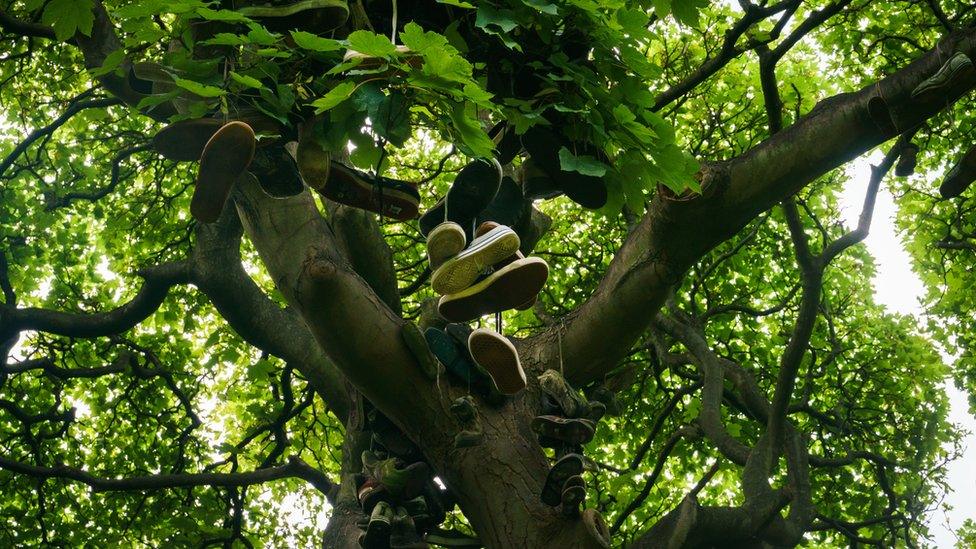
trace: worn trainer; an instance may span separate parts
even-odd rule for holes
[[[502,177],[502,168],[496,159],[476,160],[468,164],[459,172],[446,196],[439,201],[419,219],[419,226],[422,234],[426,235],[443,221],[451,221],[460,225],[468,238],[472,238],[472,225],[475,219],[492,201],[498,191]]]
[[[480,328],[472,331],[468,341],[468,347],[475,362],[487,370],[499,391],[504,394],[514,395],[526,387],[526,377],[521,365],[516,349],[506,337],[493,331]]]
[[[414,184],[384,177],[371,175],[332,161],[326,184],[316,190],[326,198],[335,202],[370,211],[398,220],[403,221],[415,218],[419,209],[420,196]]]
[[[569,478],[564,485],[561,496],[561,502],[563,514],[568,517],[575,517],[579,512],[579,506],[583,503],[586,494],[585,490],[586,486],[585,482],[581,476],[576,475]]]
[[[243,122],[235,121],[224,125],[208,140],[201,155],[196,185],[191,202],[191,215],[200,222],[211,223],[217,220],[221,213],[234,183],[249,166],[254,156],[256,143],[255,134],[250,126]]]
[[[944,199],[948,199],[956,197],[963,193],[976,179],[976,145],[969,149],[945,177],[939,189],[941,195]]]
[[[456,256],[445,261],[433,274],[431,278],[431,286],[436,293],[443,295],[458,293],[472,285],[477,279],[480,274],[490,267],[513,255],[519,248],[520,240],[517,234],[507,226],[499,226],[482,236],[474,239],[466,249]]]
[[[583,471],[583,460],[581,455],[573,453],[565,456],[560,459],[553,465],[548,474],[545,482],[541,496],[542,502],[552,507],[556,507],[561,504],[563,488],[569,478],[581,475]]]
[[[547,263],[539,257],[529,257],[513,261],[460,292],[441,297],[438,304],[438,312],[446,319],[453,322],[463,322],[472,320],[481,316],[516,308],[527,308],[545,285],[549,272]]]
[[[551,415],[542,415],[534,418],[531,423],[531,429],[539,435],[573,445],[581,445],[589,443],[593,438],[596,426],[590,420],[578,418],[567,418]]]
[[[285,198],[299,194],[305,189],[295,158],[281,141],[270,146],[259,148],[256,153],[249,169],[255,176],[262,190],[269,196],[275,198]]]
[[[920,83],[911,93],[912,99],[921,100],[933,99],[947,93],[964,78],[976,75],[972,61],[968,56],[961,52],[957,52],[945,62],[941,68],[933,75]]]
[[[390,536],[392,529],[393,520],[395,515],[392,507],[385,501],[379,501],[373,510],[364,536],[361,536],[360,542],[364,549],[384,549],[389,547]]]
[[[427,236],[427,254],[431,270],[435,270],[449,259],[456,256],[464,250],[467,241],[464,230],[457,224],[453,222],[447,222],[437,225]]]

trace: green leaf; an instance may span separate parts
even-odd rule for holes
[[[292,31],[291,34],[293,40],[298,47],[306,50],[320,52],[329,52],[336,51],[341,49],[341,43],[335,39],[324,38],[308,32],[302,31]]]
[[[460,135],[464,144],[470,149],[474,156],[481,157],[489,157],[494,147],[494,144],[478,121],[467,114],[464,103],[457,103],[449,113],[454,126]]]
[[[94,20],[94,7],[93,0],[53,0],[46,6],[41,19],[42,23],[53,26],[56,38],[63,41],[69,39],[79,32],[86,36],[91,36]]]
[[[125,57],[125,51],[122,49],[118,49],[109,54],[106,58],[101,67],[89,70],[89,72],[93,77],[97,77],[105,75],[115,71],[121,64]]]
[[[237,46],[247,44],[250,42],[243,36],[231,33],[218,33],[211,38],[200,42],[203,45],[216,45]]]
[[[396,49],[392,42],[387,37],[368,31],[361,30],[351,33],[347,38],[350,49],[366,55],[384,58],[388,58],[396,52]]]
[[[195,10],[200,17],[207,20],[227,22],[247,22],[251,20],[237,11],[222,9],[218,10],[214,10],[207,8],[199,8]]]
[[[329,110],[346,100],[356,88],[355,82],[342,82],[329,91],[326,95],[312,102],[312,106],[316,108],[316,113],[321,113]]]
[[[261,81],[257,79],[250,76],[240,74],[234,71],[230,71],[229,76],[230,74],[231,79],[240,84],[246,87],[250,88],[259,89],[264,87]]]
[[[496,27],[502,31],[508,33],[520,25],[511,17],[512,12],[507,10],[503,11],[487,5],[481,5],[478,9],[475,25],[486,30],[490,27]]]
[[[207,98],[226,96],[227,91],[218,87],[207,85],[193,81],[176,77],[173,82],[178,86],[196,95]]]
[[[439,3],[466,9],[474,9],[476,6],[462,0],[435,0]]]
[[[553,15],[558,15],[559,11],[557,6],[544,0],[521,0],[524,4],[541,12]]]
[[[443,48],[450,47],[447,38],[435,32],[425,32],[417,23],[409,22],[404,28],[399,37],[403,44],[410,48],[413,52],[424,53],[433,48]]]
[[[610,167],[590,155],[576,156],[565,147],[560,147],[559,154],[561,169],[565,171],[574,171],[586,175],[602,177]]]

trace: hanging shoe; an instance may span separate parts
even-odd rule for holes
[[[576,475],[569,478],[564,485],[561,496],[561,505],[564,516],[571,517],[576,517],[579,513],[579,507],[585,499],[586,491],[586,486],[585,482],[581,476]]]
[[[438,225],[427,234],[427,255],[431,270],[435,271],[447,260],[456,256],[464,250],[467,241],[464,230],[455,222],[446,222]]]
[[[526,377],[521,365],[516,349],[508,339],[502,335],[490,330],[478,329],[472,331],[468,341],[468,347],[475,362],[487,370],[499,392],[508,395],[514,395],[526,387]]]
[[[428,549],[429,545],[421,540],[421,538],[417,531],[416,525],[411,515],[404,507],[401,506],[396,508],[390,538],[390,549]]]
[[[573,445],[581,445],[589,443],[593,438],[595,431],[595,424],[587,419],[575,418],[566,418],[550,415],[543,415],[533,418],[531,424],[532,430],[539,435]]]
[[[349,10],[347,0],[305,0],[289,1],[273,0],[239,8],[238,12],[259,22],[271,31],[284,33],[290,30],[299,29],[306,30],[316,33],[323,33],[343,26],[348,18]]]
[[[257,150],[249,169],[255,176],[262,190],[269,196],[273,198],[285,198],[297,195],[304,191],[305,187],[294,157],[287,149],[284,143],[280,141],[269,146]]]
[[[575,418],[582,417],[589,409],[588,402],[571,386],[558,371],[550,369],[544,372],[538,378],[540,386],[543,392],[554,400],[559,406],[562,411],[564,417]]]
[[[390,539],[394,517],[394,511],[390,504],[385,501],[379,501],[372,511],[365,535],[360,537],[360,542],[364,549],[386,549],[389,547]]]
[[[589,401],[588,403],[587,410],[582,417],[596,424],[603,418],[608,408],[600,401]]]
[[[470,385],[474,383],[477,378],[475,365],[467,358],[458,344],[445,331],[432,327],[425,330],[424,335],[430,349],[439,362],[444,365],[446,371],[460,379],[462,383]]]
[[[201,155],[196,185],[191,202],[190,210],[194,218],[201,222],[211,223],[217,220],[223,210],[224,205],[235,182],[248,167],[254,156],[256,142],[254,132],[250,126],[242,122],[235,121],[224,125],[208,140]]]
[[[945,177],[939,188],[939,191],[943,199],[948,199],[956,197],[963,193],[976,179],[976,145],[969,149]]]
[[[446,319],[453,322],[463,322],[472,320],[485,315],[525,306],[534,299],[544,286],[548,276],[548,264],[542,259],[535,256],[516,260],[492,273],[461,292],[442,296],[438,304],[438,312]]]
[[[482,428],[477,410],[472,398],[468,396],[464,396],[457,399],[451,404],[450,409],[458,422],[465,427],[454,436],[454,447],[457,449],[467,448],[481,445],[484,441],[484,433]]]
[[[897,135],[897,128],[886,101],[879,96],[875,95],[870,98],[868,102],[868,113],[872,121],[886,139]]]
[[[467,248],[454,257],[447,260],[432,274],[431,281],[432,289],[437,293],[443,295],[457,293],[472,285],[477,279],[480,274],[488,268],[509,257],[517,251],[520,244],[519,236],[507,226],[498,226],[480,237],[474,239]]]
[[[484,210],[476,217],[479,227],[474,237],[480,236],[484,222],[492,222],[510,227],[518,233],[523,230],[522,225],[531,215],[531,202],[524,197],[522,189],[511,177],[504,176],[494,198]]]
[[[582,519],[587,530],[592,539],[597,542],[599,546],[606,549],[610,549],[611,545],[610,540],[610,531],[605,521],[600,513],[591,507],[582,511]]]
[[[548,128],[541,126],[533,126],[522,137],[522,144],[529,153],[535,164],[548,176],[550,184],[578,204],[589,209],[597,209],[605,205],[608,199],[606,184],[601,177],[591,176],[572,171],[561,170],[561,162],[559,158],[559,150],[565,145]],[[538,186],[545,180],[535,177],[538,181],[533,182],[527,181],[527,186]],[[534,197],[540,189],[529,189],[525,196]]]
[[[914,143],[909,142],[902,150],[899,156],[898,161],[895,167],[895,175],[901,177],[907,177],[913,174],[917,165],[917,156],[920,148]]]
[[[427,235],[438,225],[446,220],[454,222],[461,226],[469,240],[472,238],[472,225],[475,219],[491,202],[498,191],[502,177],[502,167],[494,158],[486,160],[476,160],[468,164],[459,172],[446,196],[439,201],[419,218],[419,227],[422,234]],[[444,210],[447,207],[446,219]]]
[[[211,117],[185,120],[169,124],[154,135],[151,142],[153,149],[167,159],[182,162],[194,162],[199,161],[208,142],[227,122],[220,119]],[[281,128],[280,123],[266,116],[248,111],[239,113],[234,119],[249,126],[255,134],[280,134]]]
[[[957,52],[946,61],[935,74],[921,82],[911,93],[912,99],[923,101],[947,95],[962,79],[976,75],[972,61],[968,56],[961,52]]]
[[[553,465],[548,474],[545,482],[541,496],[542,502],[552,507],[556,507],[561,504],[563,487],[568,479],[572,477],[581,475],[583,471],[583,461],[580,455],[575,453],[566,455],[560,459]]]
[[[319,190],[326,186],[331,171],[332,157],[331,152],[320,144],[316,136],[315,128],[322,123],[320,118],[314,118],[302,125],[295,156],[300,174],[305,183],[312,189]]]
[[[415,218],[419,208],[420,196],[414,184],[384,177],[370,175],[333,161],[326,184],[317,190],[324,197],[335,202],[380,214],[401,221],[406,221]]]
[[[386,499],[389,497],[388,492],[382,484],[374,478],[366,478],[363,484],[358,488],[357,492],[358,500],[364,513],[368,515],[373,511],[377,503]]]

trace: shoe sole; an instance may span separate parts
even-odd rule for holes
[[[152,140],[152,148],[169,160],[188,162],[199,160],[207,143],[225,123],[217,119],[207,118],[203,119],[185,120],[168,125],[155,134]]]
[[[420,218],[419,224],[422,234],[426,235],[439,224],[445,221],[452,221],[459,224],[467,233],[467,228],[477,216],[485,210],[497,194],[502,178],[502,169],[496,159],[474,161],[465,166],[457,176],[446,196]],[[447,210],[446,220],[444,209],[446,204]]]
[[[939,192],[943,199],[949,199],[957,197],[965,191],[976,179],[976,147],[971,147],[964,155],[939,187]]]
[[[444,262],[433,274],[431,278],[432,289],[438,294],[443,295],[456,294],[471,286],[486,269],[512,256],[519,248],[520,240],[517,234],[508,227],[501,226],[494,229],[482,237],[474,240],[469,247],[456,256]]]
[[[197,181],[191,201],[191,213],[199,222],[210,223],[216,221],[222,211],[233,184],[247,168],[254,156],[256,144],[255,134],[249,125],[237,120],[224,125],[208,140],[201,155]]]
[[[296,159],[300,173],[305,183],[313,189],[321,189],[327,184],[331,170],[331,153],[318,145],[311,136],[305,136],[299,141],[296,153]]]
[[[407,221],[416,217],[419,209],[419,196],[392,188],[378,187],[352,170],[336,162],[332,162],[328,181],[323,187],[317,190],[326,198],[335,202],[372,212],[401,221]]]
[[[543,503],[552,507],[556,507],[560,505],[561,501],[562,489],[567,480],[574,476],[579,476],[583,471],[582,457],[577,454],[568,454],[556,462],[552,467],[547,475],[541,496]]]
[[[464,231],[458,224],[450,222],[440,224],[431,231],[427,237],[427,256],[432,269],[435,269],[444,263],[448,259],[457,255],[462,252],[466,244],[466,239]]]
[[[532,419],[531,426],[533,431],[540,435],[574,445],[582,445],[591,441],[595,433],[594,425],[585,424],[583,419],[570,419],[559,421],[563,418],[548,418],[544,416],[539,416]]]
[[[486,370],[489,374],[500,392],[507,395],[514,395],[526,387],[526,376],[521,366],[517,351],[508,339],[493,331],[481,329],[475,329],[468,338],[468,347],[475,362]]]
[[[388,522],[376,520],[369,523],[364,537],[362,541],[362,545],[363,549],[389,549],[389,538],[392,531],[392,525]]]
[[[441,297],[438,306],[439,313],[446,319],[452,322],[470,321],[481,316],[511,309],[524,305],[536,296],[543,287],[548,277],[548,266],[545,261],[536,256],[515,261],[493,273],[488,277],[461,292]]]

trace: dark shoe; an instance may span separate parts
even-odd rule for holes
[[[488,160],[477,160],[466,165],[457,176],[446,196],[420,218],[419,225],[422,234],[426,235],[439,224],[445,221],[453,221],[462,227],[470,241],[473,230],[472,225],[477,216],[489,205],[498,191],[502,176],[501,165],[494,159]]]
[[[579,506],[584,502],[586,485],[582,477],[577,475],[569,478],[564,485],[561,497],[562,512],[565,516],[574,517],[579,513]]]
[[[518,235],[508,227],[498,226],[483,235],[473,240],[468,247],[460,253],[446,261],[433,272],[431,279],[432,290],[441,295],[457,293],[472,285],[486,269],[513,255],[519,249],[520,241]]]
[[[947,199],[956,197],[963,193],[976,179],[976,146],[973,146],[966,152],[960,160],[950,171],[946,176],[939,188],[942,198]]]
[[[237,9],[240,13],[258,21],[267,28],[275,32],[285,32],[295,29],[308,30],[315,33],[321,33],[335,29],[345,24],[349,14],[349,10],[346,0],[308,0],[286,1],[275,0]]]
[[[582,417],[594,423],[597,423],[605,416],[607,409],[606,407],[601,401],[588,401],[588,409]]]
[[[467,358],[453,338],[443,331],[435,328],[428,328],[424,334],[430,349],[434,355],[444,366],[447,372],[457,377],[465,384],[473,384],[477,378],[475,365]]]
[[[401,327],[401,336],[404,342],[415,358],[421,370],[428,379],[435,380],[439,369],[437,359],[433,356],[424,334],[415,323],[408,321]]]
[[[522,188],[512,178],[505,176],[502,180],[499,190],[492,201],[487,207],[477,218],[479,226],[487,221],[493,221],[499,224],[508,226],[521,235],[523,221],[527,220],[531,214],[531,202],[523,196]]]
[[[297,164],[294,158],[280,141],[272,146],[258,149],[249,169],[255,176],[262,190],[268,195],[274,198],[285,198],[299,194],[305,189]]]
[[[522,137],[522,144],[529,153],[535,163],[549,178],[549,182],[577,204],[589,209],[598,209],[606,204],[608,197],[606,186],[602,178],[562,170],[558,152],[564,145],[548,128],[541,126],[533,126]],[[539,187],[545,180],[538,177],[527,178],[526,185]],[[539,192],[538,188],[533,189],[529,188],[525,196],[530,197]]]
[[[578,454],[568,454],[560,459],[553,465],[548,474],[545,482],[541,496],[543,503],[552,507],[560,506],[563,487],[568,479],[572,477],[581,475],[583,471],[583,464],[582,457]]]
[[[459,422],[463,424],[470,424],[475,422],[478,417],[477,409],[471,397],[465,396],[457,399],[449,406],[452,413]]]
[[[358,488],[358,500],[364,513],[368,515],[373,511],[377,503],[388,499],[389,495],[384,486],[373,478],[367,478],[365,482]]]
[[[921,100],[932,99],[946,94],[963,78],[968,75],[973,76],[976,72],[970,58],[961,52],[957,52],[945,62],[941,68],[933,75],[920,83],[911,93],[912,99]]]
[[[460,431],[455,435],[453,444],[455,449],[461,449],[479,446],[484,443],[485,437],[483,430],[465,429]]]
[[[441,547],[452,548],[464,548],[479,549],[485,546],[479,539],[455,530],[448,530],[436,529],[424,536],[426,541],[437,545]]]
[[[508,339],[502,335],[490,330],[476,329],[470,335],[468,341],[468,347],[475,362],[487,370],[499,391],[503,394],[514,395],[526,387],[526,377],[521,365],[516,349]]]
[[[514,128],[503,123],[502,128],[495,135],[491,136],[495,142],[498,155],[497,159],[502,166],[506,165],[512,162],[523,150],[520,137],[516,133]]]
[[[410,514],[403,506],[396,508],[390,539],[390,549],[426,549],[430,546],[423,542],[418,534],[415,522]]]
[[[389,547],[390,537],[394,516],[394,512],[390,505],[385,501],[380,501],[372,511],[365,535],[360,538],[360,542],[364,549],[385,549]]]
[[[568,383],[559,372],[550,369],[545,371],[538,377],[541,390],[554,400],[559,406],[564,417],[575,418],[581,417],[589,410],[588,402],[573,388]]]
[[[589,443],[593,438],[595,430],[594,423],[586,419],[572,418],[566,418],[550,415],[542,415],[534,418],[531,423],[532,430],[539,435],[573,445],[581,445]]]
[[[338,162],[332,161],[327,183],[317,191],[324,197],[335,202],[380,214],[380,215],[402,221],[410,220],[416,217],[419,207],[420,197],[415,186],[409,183],[379,176],[373,176],[346,166]]]
[[[914,172],[917,165],[917,157],[919,150],[919,146],[913,143],[908,143],[902,150],[895,168],[895,175],[901,177],[911,176]]]
[[[868,113],[876,127],[879,129],[884,137],[889,138],[897,135],[897,128],[886,101],[879,96],[872,96],[868,102]]]
[[[593,405],[594,401],[603,405],[605,413],[615,417],[621,413],[621,409],[620,404],[615,395],[611,390],[604,386],[600,385],[593,388],[588,391],[587,396],[591,400],[590,404]],[[588,418],[593,419],[588,416]]]
[[[462,291],[455,294],[442,296],[438,304],[438,310],[445,319],[455,322],[469,321],[481,316],[524,306],[534,298],[541,291],[548,277],[548,264],[542,259],[535,256],[516,260],[499,269]]]
[[[427,255],[431,269],[436,271],[445,261],[456,256],[464,250],[467,242],[464,230],[458,224],[451,222],[447,222],[437,225],[427,236]]]
[[[200,157],[200,163],[196,185],[191,202],[191,213],[198,221],[209,223],[216,221],[220,215],[233,185],[249,165],[254,156],[256,142],[254,132],[250,126],[242,122],[235,121],[224,125],[208,140]]]

